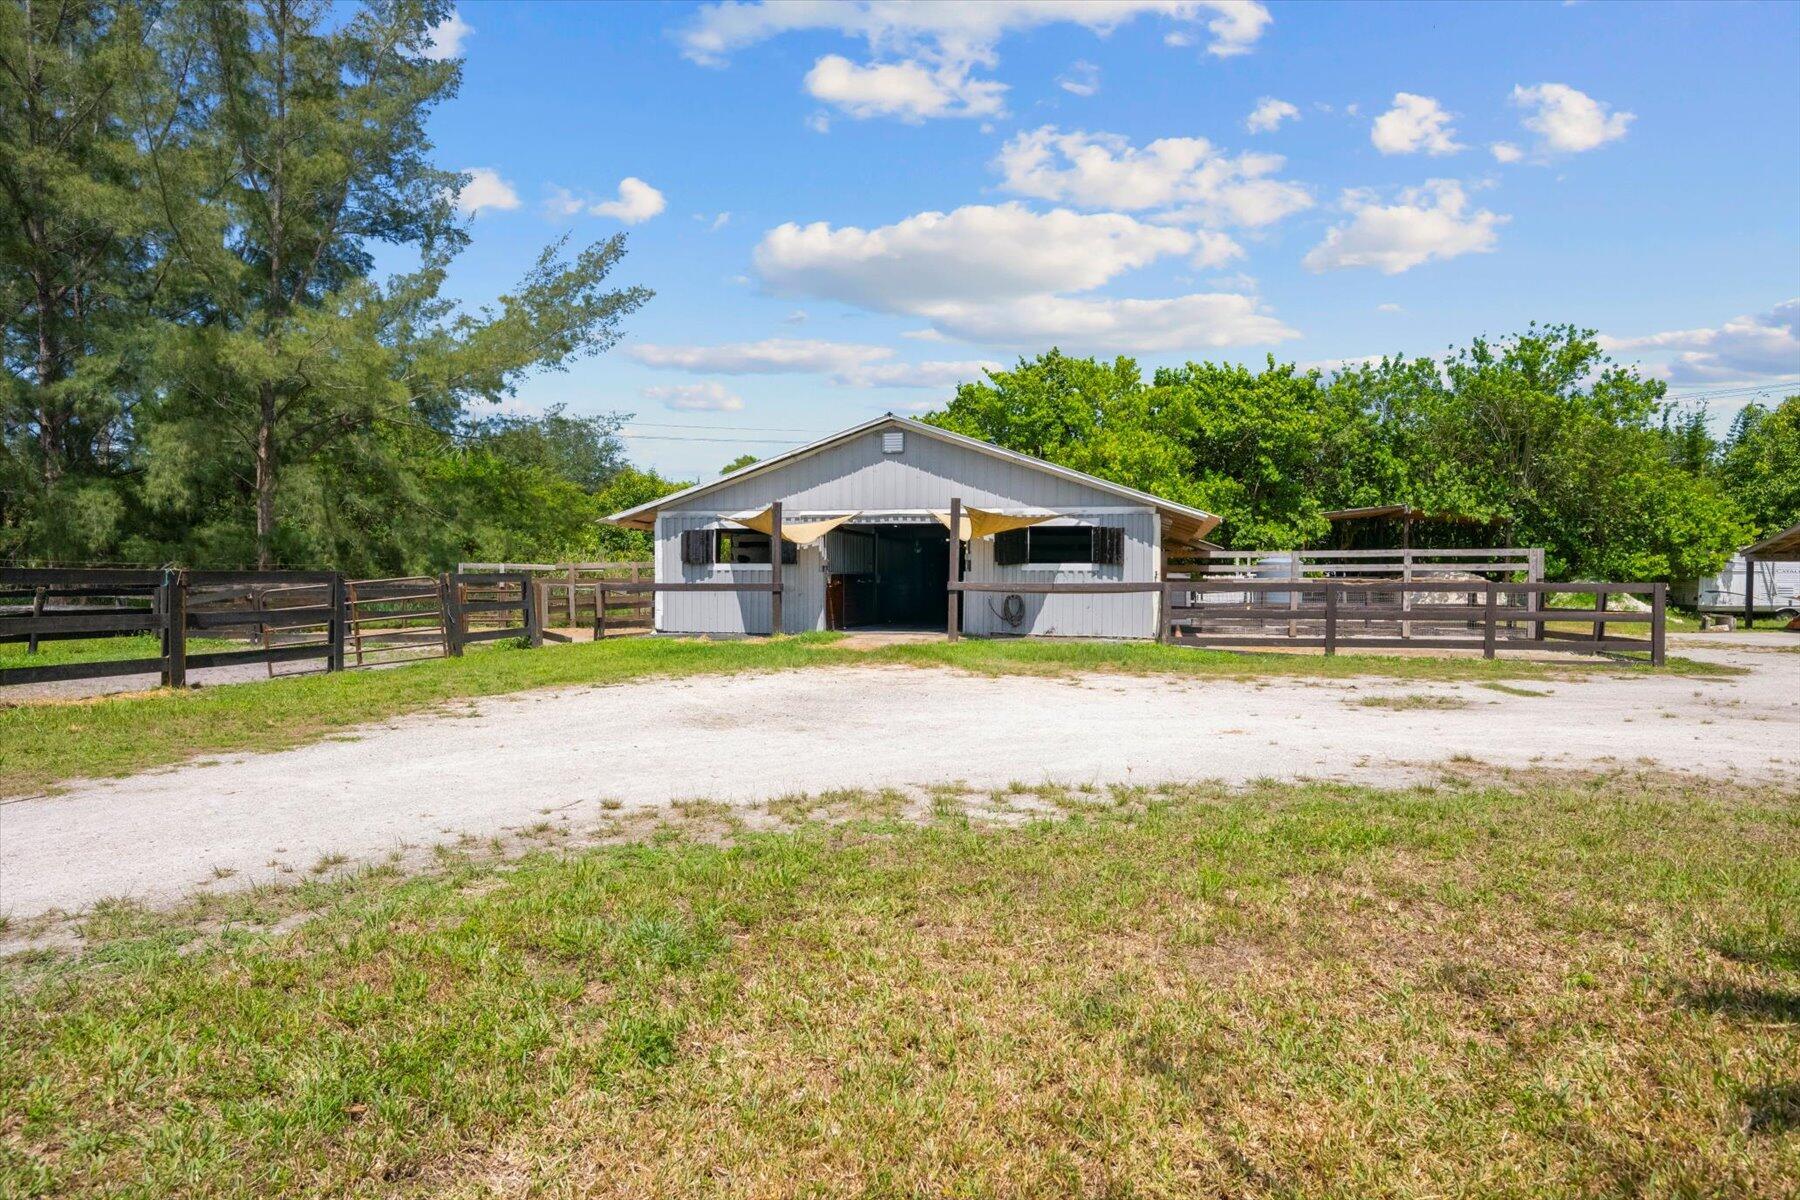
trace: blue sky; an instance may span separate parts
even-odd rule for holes
[[[517,407],[632,412],[632,457],[680,478],[707,477],[740,451],[764,454],[879,413],[941,406],[959,380],[1057,344],[1072,354],[1133,354],[1142,364],[1279,359],[1324,365],[1389,352],[1435,354],[1476,334],[1505,335],[1534,319],[1596,327],[1614,351],[1727,417],[1746,399],[1800,377],[1800,4],[1332,5],[1166,0],[1072,3],[1040,4],[463,4],[437,44],[464,59],[464,88],[431,124],[442,165],[476,173],[462,198],[473,240],[451,275],[450,292],[473,306],[504,292],[546,242],[566,232],[577,245],[627,229],[631,248],[618,279],[657,291],[614,351],[522,386]]]

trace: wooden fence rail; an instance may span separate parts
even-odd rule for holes
[[[543,643],[542,608],[529,575],[523,572],[447,573],[442,576],[349,580],[334,572],[65,569],[0,568],[0,643],[25,643],[30,657],[47,641],[155,634],[159,642],[156,656],[84,660],[0,669],[0,686],[157,674],[166,686],[186,686],[188,670],[256,664],[274,675],[278,664],[300,663],[327,671],[389,665],[460,653],[470,643],[518,638],[535,647]],[[189,635],[242,643],[243,648],[191,650]]]

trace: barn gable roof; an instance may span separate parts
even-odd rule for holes
[[[888,413],[816,441],[607,517],[609,523],[642,530],[652,529],[659,509],[683,503],[749,478],[777,471],[802,459],[886,425],[964,448],[1007,462],[1020,465],[1158,510],[1169,530],[1182,541],[1198,540],[1220,523],[1218,515],[973,438],[918,421]]]

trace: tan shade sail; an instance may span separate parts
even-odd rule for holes
[[[989,537],[1001,532],[1031,526],[1054,518],[1055,514],[1014,515],[969,507],[962,510],[961,530],[957,533],[959,540],[966,541]],[[934,511],[932,515],[948,529],[950,525],[950,516],[948,512]]]
[[[819,540],[832,530],[858,516],[858,511],[841,516],[827,519],[802,522],[791,522],[784,520],[782,527],[783,540],[799,545],[809,545]],[[773,523],[772,506],[757,512],[725,518],[734,523],[766,534],[771,532]]]

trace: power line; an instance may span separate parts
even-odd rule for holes
[[[646,440],[680,442],[710,442],[714,443],[779,445],[788,446],[795,445],[792,439],[720,437],[718,438],[671,435],[636,434],[620,432],[617,436],[628,440]]]
[[[730,431],[773,432],[787,432],[822,434],[833,432],[828,430],[798,427],[757,427],[680,423],[661,423],[632,420],[624,423],[623,428],[695,429],[715,432]]]

